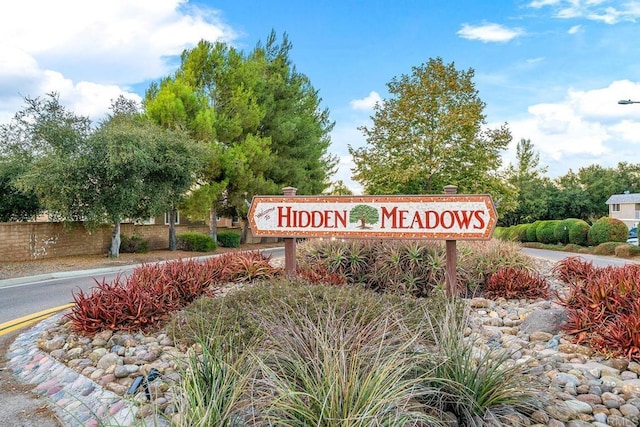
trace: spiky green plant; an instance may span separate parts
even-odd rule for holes
[[[526,418],[526,414],[534,409],[535,395],[535,379],[526,374],[526,367],[511,360],[511,353],[498,349],[483,348],[480,337],[476,335],[465,336],[469,326],[469,308],[459,301],[454,300],[446,303],[443,316],[438,323],[431,322],[427,332],[431,334],[442,358],[440,363],[436,365],[433,375],[437,379],[429,385],[437,388],[442,392],[438,395],[429,395],[426,403],[430,405],[441,404],[443,410],[451,411],[467,426],[482,426],[500,422],[502,416],[511,415]],[[434,396],[441,400],[433,401]]]
[[[247,352],[235,352],[232,340],[225,340],[213,336],[205,342],[201,343],[202,354],[190,353],[186,368],[182,370],[180,385],[176,389],[176,402],[179,409],[179,415],[173,424],[180,426],[215,426],[226,427],[243,425],[243,421],[250,406],[250,400],[246,398],[245,392],[251,380],[253,369]]]

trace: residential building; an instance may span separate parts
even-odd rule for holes
[[[616,194],[611,196],[606,202],[609,207],[609,216],[623,221],[629,228],[637,227],[638,223],[640,220],[640,193],[627,193],[621,194]]]

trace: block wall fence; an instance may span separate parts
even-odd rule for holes
[[[24,261],[87,254],[103,254],[107,256],[111,241],[112,226],[104,226],[92,231],[85,229],[82,223],[73,223],[65,225],[57,222],[14,222],[10,223],[0,223],[0,262]],[[149,240],[151,250],[159,250],[168,249],[168,225],[145,225],[121,224],[121,235],[130,236],[138,236]],[[209,230],[207,225],[176,225],[177,234],[192,231],[208,234]]]

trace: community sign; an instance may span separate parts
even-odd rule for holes
[[[253,236],[304,237],[336,237],[367,238],[372,237],[391,238],[459,240],[483,240],[490,239],[497,222],[497,214],[490,195],[474,195],[454,194],[450,195],[361,196],[254,196],[248,217]]]

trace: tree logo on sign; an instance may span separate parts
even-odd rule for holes
[[[373,207],[368,205],[361,204],[356,206],[350,211],[349,220],[350,223],[356,223],[360,222],[360,226],[357,228],[364,229],[372,229],[365,224],[376,224],[379,220],[379,214],[377,209]]]

